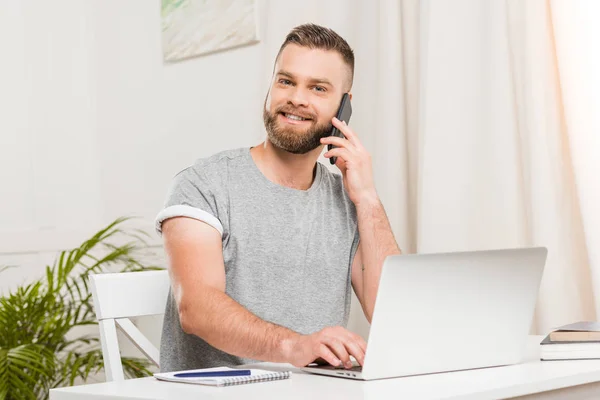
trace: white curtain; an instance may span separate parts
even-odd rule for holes
[[[578,258],[573,261],[573,267],[584,272],[580,276],[582,284],[591,276],[594,302],[590,302],[590,313],[597,319],[600,308],[600,178],[597,173],[600,169],[600,24],[600,2],[593,0],[552,0],[550,3],[555,42],[564,116],[563,122],[568,146],[565,150],[570,156],[576,189],[575,198],[580,211],[579,230],[575,232],[579,246]]]
[[[301,2],[264,1],[265,87],[266,91],[276,53],[286,33],[297,24],[312,22],[328,26],[344,36],[355,50],[356,59],[352,125],[372,155],[377,188],[403,252],[453,251],[543,245],[549,249],[533,330],[542,333],[555,326],[579,320],[596,318],[594,293],[600,293],[600,249],[594,248],[600,239],[600,180],[593,175],[600,170],[600,79],[599,32],[600,5],[593,0],[527,0],[430,0],[420,1],[313,0]],[[355,306],[351,328],[363,334],[369,329]]]

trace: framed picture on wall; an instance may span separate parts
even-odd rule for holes
[[[256,0],[162,0],[161,13],[163,59],[168,62],[176,61],[259,42],[258,29],[258,13]]]

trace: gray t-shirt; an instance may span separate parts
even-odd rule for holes
[[[177,216],[185,216],[205,221],[221,233],[226,276],[226,293],[244,307],[262,319],[304,334],[315,332],[327,326],[347,326],[351,296],[351,266],[359,239],[355,207],[344,190],[341,176],[328,171],[324,165],[317,163],[315,179],[311,187],[305,191],[290,188],[270,182],[255,165],[248,147],[221,152],[208,158],[198,160],[195,164],[176,175],[169,191],[165,207],[157,216],[156,223],[159,233],[162,221]],[[161,372],[219,366],[231,366],[254,361],[227,354],[211,346],[197,336],[184,333],[180,325],[176,303],[170,292],[165,313],[160,352]]]

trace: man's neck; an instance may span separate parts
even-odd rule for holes
[[[306,154],[293,154],[283,150],[274,147],[267,138],[266,141],[250,149],[251,155],[256,165],[266,178],[275,183],[288,187],[300,190],[308,190],[311,186],[314,180],[316,169],[316,162],[322,150],[323,145]]]

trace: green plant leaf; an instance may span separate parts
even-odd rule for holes
[[[122,360],[123,369],[126,376],[130,378],[139,378],[153,375],[149,368],[152,364],[148,360],[133,358],[129,358],[123,357]]]
[[[54,354],[42,345],[32,344],[28,344],[9,349],[4,349],[0,350],[0,393],[6,393],[14,397],[34,398],[48,389],[47,383],[52,374],[55,366],[55,359]]]
[[[127,231],[121,225],[131,218],[118,218],[73,249],[60,251],[52,264],[47,266],[42,277],[17,287],[0,298],[0,399],[30,399],[47,398],[49,388],[65,385],[72,385],[78,377],[84,381],[93,373],[101,371],[104,366],[98,337],[87,334],[72,336],[73,328],[97,324],[88,280],[90,273],[160,269],[143,261],[148,251],[143,232]],[[123,358],[123,366],[126,377],[150,376],[149,361],[140,359]],[[11,267],[1,267],[0,272]]]

